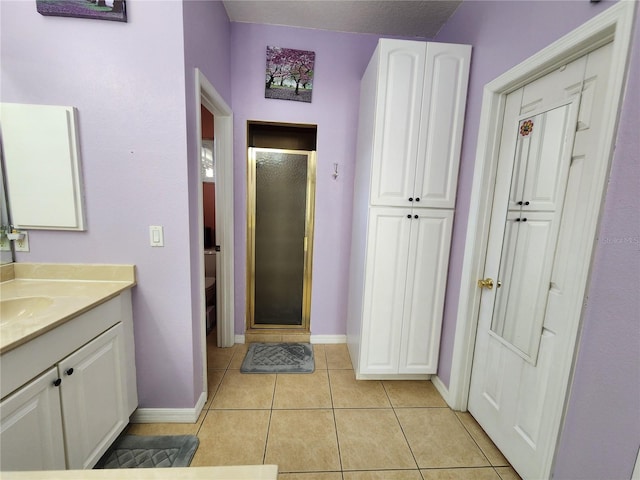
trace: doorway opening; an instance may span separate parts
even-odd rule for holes
[[[195,108],[196,146],[199,153],[198,168],[208,168],[202,163],[202,155],[207,149],[207,144],[203,147],[203,138],[211,139],[213,144],[209,153],[215,164],[215,239],[213,245],[221,247],[215,256],[215,299],[216,343],[218,347],[230,347],[234,345],[234,281],[233,192],[233,112],[222,97],[200,70],[195,68]],[[204,249],[204,234],[205,230],[203,201],[204,197],[202,178],[197,183],[198,192],[197,211],[199,239],[198,243],[199,251],[200,302],[201,308],[199,317],[194,319],[200,332],[202,367],[202,392],[191,421],[196,421],[200,411],[207,399],[207,338],[206,334],[207,318]],[[203,136],[203,125],[206,121],[201,118],[203,113],[212,116],[213,136],[210,132]]]
[[[215,121],[214,114],[201,104],[201,137],[202,141],[201,158],[202,203],[203,215],[203,222],[204,288],[206,316],[206,334],[208,335],[216,325],[217,313],[217,286],[216,282],[217,260],[216,253],[220,248],[216,241],[216,180],[215,141],[214,127]]]
[[[248,122],[248,162],[247,235],[247,333],[270,331],[287,331],[309,334],[310,323],[314,214],[315,206],[316,144],[317,126]]]

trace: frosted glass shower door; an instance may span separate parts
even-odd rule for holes
[[[251,328],[295,328],[308,329],[309,324],[315,176],[315,152],[277,149],[249,148],[248,181],[248,308]]]

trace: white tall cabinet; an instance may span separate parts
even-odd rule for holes
[[[471,50],[471,46],[386,39],[381,39],[362,79],[355,182],[347,331],[348,346],[357,378],[415,378],[436,372],[448,264]]]

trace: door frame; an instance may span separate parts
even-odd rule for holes
[[[491,209],[500,140],[500,127],[502,123],[506,96],[511,92],[563,65],[611,41],[613,45],[610,83],[611,101],[605,106],[602,136],[597,157],[603,159],[597,167],[597,179],[594,183],[592,213],[583,231],[586,237],[590,239],[591,262],[576,278],[585,294],[590,275],[593,254],[615,143],[618,119],[622,102],[635,16],[636,2],[623,0],[618,3],[489,83],[484,88],[475,164],[465,245],[450,380],[448,390],[440,379],[436,378],[435,384],[453,409],[466,411],[468,402],[481,292],[475,283],[483,274],[491,215]],[[571,352],[572,361],[562,367],[566,385],[563,391],[563,418],[566,408],[566,394],[574,370],[575,354]],[[577,335],[582,316],[574,315],[574,350],[577,345]]]
[[[202,147],[201,104],[214,114],[214,126],[216,169],[216,223],[222,231],[216,234],[216,241],[221,247],[223,255],[216,255],[219,268],[216,273],[217,299],[216,306],[217,316],[217,346],[222,347],[231,347],[235,343],[234,326],[234,232],[233,195],[233,112],[203,73],[196,67],[195,72],[197,152],[200,152]],[[202,327],[201,344],[202,349],[204,389],[207,385],[207,370],[206,366],[207,348],[205,323],[206,311],[206,303],[204,283],[204,257],[200,255],[199,269],[200,287],[200,323]],[[202,182],[198,180],[198,231],[202,232],[204,227],[202,197],[203,199]],[[199,234],[199,252],[204,252],[204,242],[203,235]]]

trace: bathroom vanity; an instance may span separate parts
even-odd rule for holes
[[[1,266],[0,303],[0,416],[1,470],[55,470],[91,468],[128,424],[129,417],[137,406],[137,398],[131,296],[131,289],[135,284],[134,266],[129,265],[69,265],[20,263]]]

